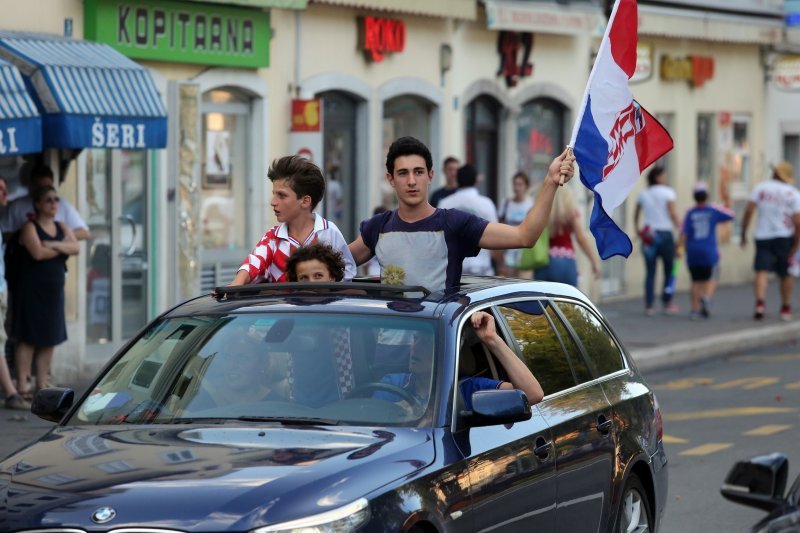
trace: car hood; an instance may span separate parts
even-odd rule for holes
[[[0,463],[0,530],[65,526],[90,528],[157,527],[196,531],[244,530],[319,513],[348,503],[402,477],[410,475],[434,461],[434,448],[431,431],[425,429],[263,425],[155,426],[122,427],[59,427]],[[116,517],[101,526],[91,520],[94,512],[105,507],[113,508]]]

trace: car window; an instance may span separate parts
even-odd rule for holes
[[[592,373],[577,344],[574,339],[569,333],[564,323],[552,307],[548,306],[545,312],[550,319],[553,326],[560,338],[567,355],[576,383],[580,384],[594,379]]]
[[[507,304],[498,307],[511,331],[518,349],[525,363],[538,380],[546,396],[576,386],[576,381],[559,337],[553,329],[543,308],[539,301],[532,300]]]
[[[591,362],[600,376],[616,372],[624,368],[624,364],[621,351],[608,330],[598,317],[589,309],[582,305],[570,302],[559,301],[556,305],[571,325],[578,338],[582,344]]]
[[[315,314],[298,312],[166,319],[155,323],[108,370],[68,423],[169,423],[184,420],[254,418],[323,420],[328,423],[413,425],[423,420],[432,400],[438,338],[433,321],[402,317]],[[380,362],[390,351],[394,365],[390,369]]]

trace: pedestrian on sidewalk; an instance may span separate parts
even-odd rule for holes
[[[5,328],[5,321],[7,310],[7,283],[5,277],[5,264],[3,254],[0,252],[0,386],[3,390],[5,407],[11,409],[30,410],[30,404],[23,399],[12,381],[5,355],[5,345],[7,340],[7,336]],[[8,194],[7,182],[4,177],[0,177],[0,206],[6,206]],[[2,231],[0,231],[0,251],[2,251],[3,244],[2,235]]]
[[[680,235],[678,248],[685,250],[687,265],[689,269],[692,281],[691,288],[691,306],[690,319],[695,320],[709,317],[709,307],[708,294],[710,281],[715,267],[719,260],[719,255],[716,236],[716,224],[733,220],[734,216],[733,212],[725,207],[708,204],[708,192],[707,185],[703,182],[698,182],[693,189],[693,195],[696,205],[686,213]]]
[[[675,255],[675,242],[672,230],[680,225],[675,208],[676,192],[666,184],[667,176],[665,168],[660,166],[654,166],[648,174],[648,187],[639,194],[634,216],[636,230],[642,241],[642,250],[645,260],[646,269],[645,286],[645,313],[652,316],[655,312],[654,306],[655,298],[655,281],[658,258],[662,260],[664,272],[661,299],[663,311],[667,314],[676,314],[680,310],[672,300],[673,292],[668,289],[669,276],[672,272]],[[640,227],[640,216],[644,214],[644,225]]]
[[[775,272],[780,280],[780,291],[781,301],[780,318],[785,321],[791,320],[792,316],[791,303],[793,287],[793,279],[788,270],[791,261],[797,251],[800,238],[800,192],[793,186],[794,180],[792,165],[787,161],[782,161],[773,168],[772,179],[760,183],[754,188],[744,213],[741,232],[741,246],[745,246],[747,242],[747,231],[754,212],[757,210],[757,215],[754,236],[756,248],[754,263],[755,277],[754,281],[755,303],[754,319],[759,320],[764,319],[766,306],[765,301],[769,272]]]
[[[498,211],[498,221],[513,226],[518,226],[525,218],[530,210],[533,206],[533,200],[529,194],[530,186],[530,180],[528,175],[521,171],[517,171],[512,178],[512,187],[513,193],[511,197],[504,200]],[[516,277],[519,275],[519,267],[522,250],[518,249],[511,249],[504,252],[501,264],[501,275]]]

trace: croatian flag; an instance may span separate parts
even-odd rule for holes
[[[594,192],[595,200],[589,226],[595,238],[600,258],[606,259],[615,255],[629,256],[632,250],[631,240],[612,220],[611,213],[625,200],[644,169],[674,147],[672,139],[662,125],[636,102],[628,86],[628,80],[634,73],[637,57],[637,31],[638,17],[636,0],[616,0],[606,31],[594,63],[570,142],[580,169],[580,178],[584,185]]]

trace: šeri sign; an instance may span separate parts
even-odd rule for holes
[[[199,4],[184,2],[148,0],[85,0],[85,35],[87,39],[108,44],[130,58],[212,65],[220,65],[257,68],[269,66],[270,14],[265,11],[214,4]]]
[[[359,46],[364,52],[368,60],[380,63],[384,58],[384,54],[388,52],[402,52],[405,46],[406,34],[406,26],[402,20],[380,18],[367,16],[358,18],[359,32]]]

